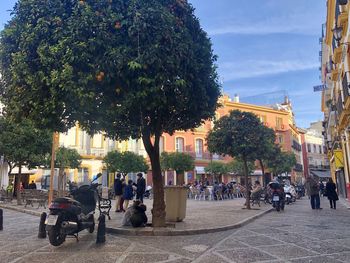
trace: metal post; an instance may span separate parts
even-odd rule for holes
[[[47,215],[44,211],[41,215],[40,220],[39,227],[38,238],[42,238],[42,239],[46,238],[45,222]]]
[[[3,230],[3,211],[4,210],[0,209],[0,231]]]
[[[97,232],[97,238],[96,242],[97,244],[101,243],[105,243],[106,226],[105,221],[105,215],[103,214],[102,213],[98,219],[99,222]]]

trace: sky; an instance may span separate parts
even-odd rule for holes
[[[287,94],[292,102],[297,124],[299,127],[307,128],[311,122],[322,120],[323,116],[320,109],[320,93],[313,92],[313,86],[321,84],[319,77],[320,73],[318,69],[320,65],[318,54],[320,50],[319,39],[321,35],[321,28],[326,19],[326,0],[214,0],[188,0],[196,9],[195,14],[200,20],[202,27],[208,34],[212,41],[214,53],[218,56],[218,71],[224,93],[232,97],[237,93],[243,102],[246,97],[257,96],[267,93],[282,91]],[[0,31],[11,15],[7,10],[11,10],[17,0],[0,0]]]

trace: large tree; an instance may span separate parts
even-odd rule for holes
[[[194,8],[185,0],[90,0],[82,1],[60,0],[20,0],[14,9],[12,18],[2,33],[0,47],[0,73],[2,74],[1,87],[7,113],[14,117],[28,117],[57,131],[65,131],[79,120],[80,126],[92,133],[102,131],[112,138],[119,140],[142,137],[143,143],[151,161],[154,187],[153,226],[165,226],[165,212],[164,193],[159,156],[159,139],[163,132],[172,134],[177,130],[187,130],[200,126],[204,119],[212,117],[217,106],[217,100],[220,93],[215,64],[216,58],[213,54],[210,40],[194,14]]]
[[[190,171],[194,169],[194,158],[190,155],[185,153],[179,152],[167,153],[163,152],[161,156],[161,161],[162,169],[165,170],[171,169],[175,171],[176,171],[176,184],[179,185],[184,185],[184,175],[185,171]]]
[[[259,149],[263,134],[260,131],[260,126],[263,125],[260,121],[257,116],[249,112],[243,112],[236,110],[229,112],[229,115],[223,117],[216,121],[213,130],[209,132],[207,139],[210,152],[214,152],[220,154],[228,155],[243,162],[243,166],[245,178],[246,196],[246,205],[249,210],[250,208],[250,201],[248,179],[248,161],[256,161],[256,153]]]
[[[206,173],[210,173],[215,178],[212,178],[216,181],[221,183],[222,181],[222,175],[226,174],[229,172],[229,168],[227,164],[217,161],[213,161],[209,163],[207,167],[205,167],[205,171]]]
[[[77,150],[73,149],[71,149],[61,146],[63,147],[60,147],[56,150],[55,167],[59,168],[58,185],[59,195],[62,196],[64,187],[64,169],[68,168],[71,169],[78,169],[81,164],[81,157]]]
[[[147,172],[149,168],[149,167],[144,157],[128,151],[121,153],[117,151],[112,151],[107,154],[103,160],[103,161],[106,165],[108,172],[114,173],[118,172],[125,176],[129,173],[132,172]]]
[[[5,160],[9,166],[9,173],[10,175],[14,167],[18,167],[17,182],[16,188],[17,190],[17,200],[18,204],[21,204],[21,194],[19,190],[22,175],[21,172],[23,165],[31,168],[46,164],[45,163],[45,158],[50,153],[51,145],[51,135],[50,131],[43,129],[38,129],[28,120],[24,120],[20,123],[14,123],[0,116],[0,155],[4,155]]]

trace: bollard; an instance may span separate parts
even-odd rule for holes
[[[46,238],[45,219],[46,221],[47,214],[44,212],[43,212],[40,217],[40,222],[39,227],[38,238],[44,239],[45,238]]]
[[[98,219],[99,223],[98,222],[97,237],[96,244],[103,243],[105,243],[106,226],[105,221],[105,215],[103,214],[102,213]]]
[[[3,211],[4,210],[0,209],[0,231],[3,230]]]

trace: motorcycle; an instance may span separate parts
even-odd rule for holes
[[[272,206],[279,212],[281,209],[283,212],[285,203],[284,200],[284,191],[280,184],[275,182],[273,182],[269,184],[269,186],[271,190],[271,194]]]
[[[50,244],[57,247],[63,243],[68,235],[78,238],[78,233],[86,228],[90,233],[94,233],[95,225],[94,215],[98,198],[98,193],[97,188],[99,184],[93,182],[103,175],[99,173],[94,180],[88,185],[83,185],[78,188],[70,188],[70,194],[74,198],[63,197],[55,198],[52,202],[49,207],[50,212],[46,220],[46,230],[48,234]]]
[[[291,202],[292,204],[292,194],[291,192],[292,190],[290,185],[285,185],[284,187],[285,197],[285,201],[288,206]]]

